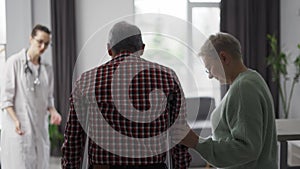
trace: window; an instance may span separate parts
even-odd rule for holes
[[[154,0],[150,1],[146,0],[135,0],[134,3],[136,16],[135,19],[135,23],[140,27],[143,32],[143,39],[146,45],[145,51],[143,57],[154,62],[156,62],[172,68],[178,76],[186,97],[214,97],[216,102],[219,103],[220,99],[220,86],[218,81],[208,79],[202,60],[197,55],[201,46],[208,36],[213,33],[219,32],[220,28],[220,10],[219,6],[220,0],[176,0],[176,4],[173,0]],[[140,15],[152,15],[152,17],[142,16]]]

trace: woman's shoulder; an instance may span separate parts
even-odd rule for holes
[[[6,65],[12,66],[10,65],[16,65],[21,63],[25,63],[26,59],[25,61],[25,49],[22,49],[22,50],[16,53],[11,55],[12,56],[9,56],[6,62]]]

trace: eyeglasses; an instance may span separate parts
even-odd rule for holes
[[[37,41],[39,45],[45,44],[44,45],[46,48],[48,46],[50,42],[44,42],[44,41],[39,39],[33,38],[33,39]]]

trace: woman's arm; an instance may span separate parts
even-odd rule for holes
[[[14,112],[13,106],[10,106],[5,108],[9,115],[12,119],[14,122],[15,126],[15,130],[19,135],[23,135],[25,133],[22,129],[21,131],[21,124],[19,120],[16,115],[15,110]]]

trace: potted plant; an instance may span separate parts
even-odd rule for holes
[[[54,156],[60,156],[61,154],[61,153],[60,149],[63,138],[63,135],[61,134],[57,125],[49,124],[49,129],[50,145],[50,149],[51,153],[50,154]]]
[[[293,62],[296,69],[295,73],[288,73],[287,69],[288,63],[289,65],[289,60],[288,60],[290,56],[278,49],[278,43],[277,38],[273,35],[267,35],[267,38],[269,42],[269,44],[271,48],[271,52],[269,56],[267,58],[267,65],[271,67],[272,72],[273,76],[272,80],[278,84],[279,88],[279,95],[283,108],[283,114],[284,118],[288,118],[289,115],[291,102],[293,95],[295,85],[299,82],[300,70],[300,55],[297,56]],[[286,86],[289,81],[291,82],[291,86],[290,89]],[[300,51],[300,44],[296,45]]]

